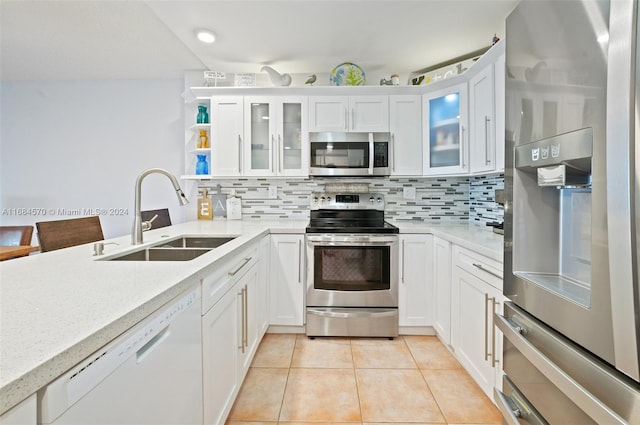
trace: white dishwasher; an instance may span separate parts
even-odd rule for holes
[[[203,424],[202,401],[202,374],[200,286],[171,302],[95,353],[47,386],[40,400],[41,424],[107,424],[111,425],[156,424]]]

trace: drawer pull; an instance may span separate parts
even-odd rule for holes
[[[483,266],[482,264],[472,263],[474,267],[475,267],[492,275],[500,279],[503,279],[503,276],[488,269]]]
[[[243,262],[238,268],[233,271],[228,273],[229,276],[232,277],[236,275],[248,262],[252,260],[252,257],[246,257]]]

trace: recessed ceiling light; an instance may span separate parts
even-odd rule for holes
[[[214,33],[212,31],[204,29],[198,29],[194,31],[196,35],[199,40],[205,43],[212,43],[215,41],[216,37]]]

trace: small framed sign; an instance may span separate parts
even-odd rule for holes
[[[209,87],[213,85],[217,86],[218,79],[219,80],[224,80],[226,77],[225,73],[220,72],[216,71],[204,71],[204,74],[205,86]]]
[[[238,87],[255,87],[256,85],[256,77],[255,73],[236,73],[235,76],[235,81],[234,85]]]

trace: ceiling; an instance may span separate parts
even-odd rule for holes
[[[109,1],[50,0],[46,1],[0,0],[0,78],[4,81],[102,79],[181,78],[186,70],[207,69],[229,73],[258,73],[263,65],[270,65],[282,73],[327,73],[337,65],[346,61],[357,63],[368,73],[380,75],[400,74],[402,80],[414,73],[439,63],[489,46],[493,35],[504,36],[504,20],[519,1],[515,0],[255,0],[147,0]],[[195,28],[208,28],[218,35],[215,43],[207,46],[194,38]]]

